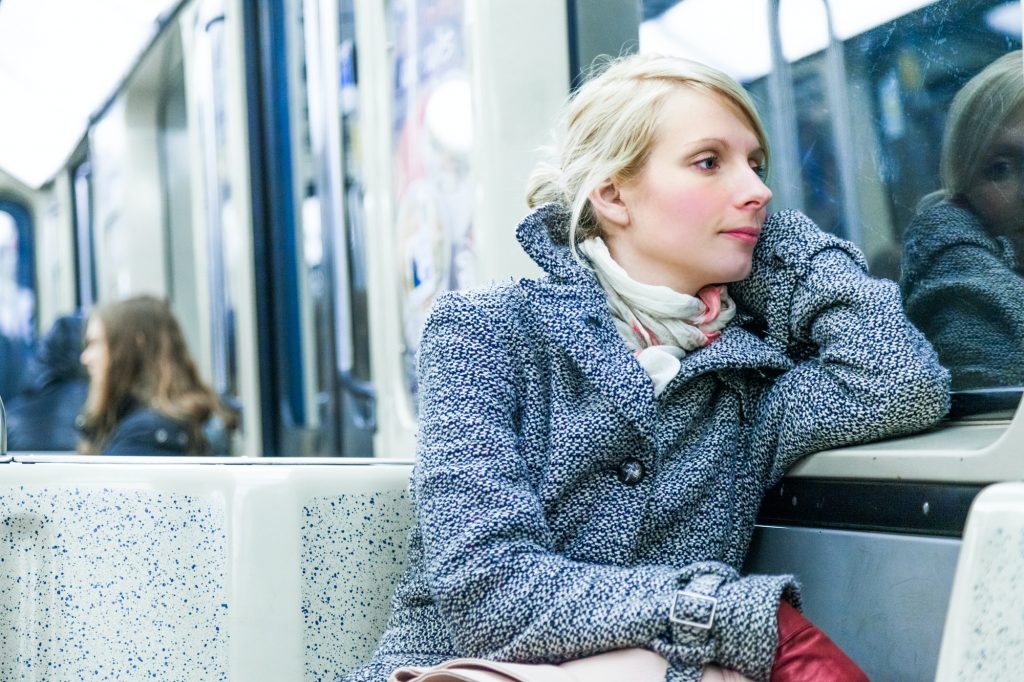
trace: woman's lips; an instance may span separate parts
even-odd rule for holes
[[[724,234],[728,236],[748,244],[756,244],[760,231],[758,228],[750,227],[743,227],[725,231]]]

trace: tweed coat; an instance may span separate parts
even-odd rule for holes
[[[818,450],[920,429],[940,418],[948,407],[948,378],[926,340],[906,321],[895,284],[866,276],[863,258],[854,246],[822,232],[798,212],[775,214],[765,224],[751,277],[730,289],[742,311],[712,344],[685,356],[678,374],[657,398],[650,379],[619,336],[597,279],[552,237],[567,218],[563,208],[549,204],[530,214],[518,228],[519,241],[548,276],[439,298],[426,324],[420,352],[420,434],[411,488],[417,518],[411,539],[411,566],[396,591],[393,614],[372,661],[350,675],[349,680],[381,682],[399,665],[431,665],[461,655],[520,662],[559,662],[619,648],[647,647],[669,659],[668,680],[698,680],[704,663],[713,662],[759,680],[768,679],[777,643],[776,612],[780,597],[800,603],[792,576],[738,576],[763,492],[799,457]]]
[[[943,364],[950,369],[955,390],[1024,384],[1024,363],[1020,363],[1024,341],[1024,283],[1013,247],[1006,237],[989,235],[975,213],[946,201],[917,213],[907,230],[902,267],[901,284],[909,317],[934,344]]]

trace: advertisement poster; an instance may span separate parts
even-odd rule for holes
[[[401,298],[406,384],[415,405],[415,355],[425,318],[438,294],[475,285],[475,260],[472,217],[473,183],[470,162],[472,139],[472,110],[463,34],[464,7],[462,0],[396,0],[391,8],[391,28],[394,41],[394,85],[392,150],[394,174],[395,230]]]

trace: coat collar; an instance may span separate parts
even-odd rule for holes
[[[651,379],[635,359],[616,329],[604,293],[594,274],[574,259],[566,245],[558,244],[552,235],[564,234],[569,212],[556,204],[546,204],[527,216],[517,228],[517,237],[525,251],[549,276],[539,280],[523,280],[521,284],[541,332],[550,344],[563,350],[580,370],[641,433],[650,438],[654,437],[657,407]],[[706,373],[724,369],[754,369],[773,373],[788,370],[794,364],[788,357],[742,326],[748,318],[741,313],[723,332],[720,338],[710,345],[684,357],[679,372],[661,396],[667,397],[690,379]]]
[[[549,275],[555,279],[576,282],[591,280],[596,283],[595,275],[574,258],[565,240],[571,213],[562,205],[555,203],[548,203],[536,209],[525,217],[518,226],[516,233],[517,239],[527,254]]]

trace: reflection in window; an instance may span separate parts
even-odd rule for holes
[[[1024,198],[1011,226],[1001,228],[1003,254],[995,253],[998,234],[985,246],[979,236],[975,248],[986,249],[992,260],[972,281],[945,288],[943,276],[965,269],[962,263],[908,263],[925,249],[914,227],[921,199],[946,186],[940,174],[940,149],[954,97],[982,68],[1021,46],[1020,2],[1001,0],[895,0],[885,3],[865,3],[855,0],[766,0],[751,2],[744,20],[726,3],[695,0],[676,2],[645,0],[640,51],[677,54],[709,63],[733,75],[752,93],[766,121],[772,143],[774,208],[800,208],[826,230],[856,241],[865,252],[873,275],[902,281],[910,314],[927,334],[954,375],[954,388],[977,388],[1024,383],[1024,372],[1017,376],[1003,368],[1020,365],[1024,323],[999,318],[994,297],[1005,307],[1012,295],[998,282],[1009,269],[1018,283],[1021,259],[1007,232],[1023,232]],[[1007,196],[1017,161],[1006,154],[987,154],[986,173],[992,193]],[[966,316],[968,329],[952,330],[937,319]],[[916,296],[934,301],[919,315],[915,313]],[[925,278],[927,293],[923,295],[907,278]],[[950,161],[956,166],[965,163],[962,149]],[[967,290],[987,292],[973,300],[963,292]],[[721,49],[722,45],[745,46],[742,50]],[[1015,73],[1019,79],[1024,64],[1018,62]],[[950,220],[932,217],[950,229]],[[948,338],[972,340],[947,344]],[[1005,256],[999,269],[991,264]]]
[[[908,315],[933,342],[943,363],[952,371],[954,389],[977,389],[1007,384],[1024,385],[1024,365],[1020,361],[1024,330],[1024,280],[1021,266],[1024,255],[1024,61],[1019,50],[996,59],[967,83],[956,95],[947,115],[942,151],[940,190],[923,198],[905,236],[902,283]]]

